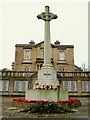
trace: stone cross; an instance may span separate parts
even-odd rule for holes
[[[44,38],[44,62],[43,67],[48,67],[52,66],[51,63],[51,48],[50,35],[50,22],[52,19],[56,19],[57,17],[57,15],[52,13],[50,13],[49,6],[45,6],[45,12],[43,12],[36,17],[39,19],[41,19],[45,21],[45,29],[44,33],[45,31]]]

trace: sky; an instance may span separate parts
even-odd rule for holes
[[[88,1],[84,2],[80,1],[76,2],[68,1],[53,1],[46,2],[49,0],[42,2],[41,1],[35,2],[31,0],[17,0],[19,1],[11,0],[4,0],[0,5],[0,18],[1,16],[0,23],[1,27],[0,28],[1,34],[0,32],[1,37],[0,44],[0,69],[6,68],[11,69],[12,62],[14,62],[15,56],[15,44],[27,44],[32,40],[34,40],[36,44],[44,40],[44,21],[42,20],[38,20],[37,15],[45,11],[45,6],[48,5],[50,6],[50,12],[52,12],[55,14],[57,14],[58,18],[50,22],[51,37],[51,41],[52,45],[56,40],[59,40],[61,45],[74,45],[74,61],[76,66],[82,67],[82,64],[86,64],[85,65],[87,69],[88,63]]]

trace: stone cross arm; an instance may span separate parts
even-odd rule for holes
[[[49,21],[53,19],[56,19],[58,16],[55,14],[49,12],[49,6],[45,6],[45,12],[43,12],[36,17],[39,19],[41,19],[45,21]]]

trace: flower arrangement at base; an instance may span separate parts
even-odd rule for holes
[[[60,100],[56,102],[45,100],[32,100],[28,101],[30,100],[26,100],[23,98],[19,98],[17,99],[13,99],[12,101],[12,105],[15,107],[23,108],[24,109],[19,112],[23,112],[38,113],[60,113],[75,112],[71,109],[73,108],[80,107],[81,105],[81,104],[80,100],[72,98],[70,98],[66,101],[64,101]]]
[[[12,101],[12,105],[13,107],[17,107],[22,108],[23,104],[23,101],[26,99],[22,98],[16,98],[18,99],[13,99]]]
[[[81,106],[81,104],[80,100],[74,98],[70,98],[66,101],[59,100],[58,103],[63,105],[64,107],[66,105],[72,108],[76,108]]]
[[[41,103],[46,103],[50,101],[46,100],[27,100],[23,98],[16,98],[18,99],[13,99],[12,102],[12,106],[14,107],[23,108],[27,108],[32,106],[36,106]]]

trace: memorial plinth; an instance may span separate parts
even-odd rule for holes
[[[68,100],[68,92],[64,90],[36,90],[32,89],[34,90],[27,90],[26,95],[26,99],[29,100],[47,100],[57,102],[59,100]]]
[[[41,85],[42,84],[49,84],[56,85],[54,84],[58,85],[59,83],[57,79],[57,74],[55,70],[54,71],[53,67],[50,68],[44,67],[42,69],[38,71],[38,78],[37,83]]]

